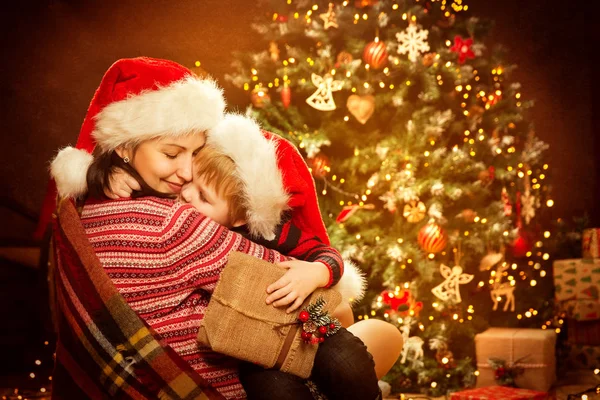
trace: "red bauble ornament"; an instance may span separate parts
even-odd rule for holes
[[[311,169],[314,176],[318,178],[323,178],[329,173],[330,167],[329,169],[330,163],[329,159],[324,153],[319,153],[315,157],[307,159],[308,164]]]
[[[278,15],[277,17],[277,21],[283,23],[287,22],[289,18],[287,15]]]
[[[447,236],[445,231],[437,223],[430,221],[429,223],[422,227],[418,234],[418,242],[421,247],[425,252],[430,253],[437,253],[442,251],[446,247],[447,243]]]
[[[336,326],[334,323],[330,323],[329,325],[329,329],[333,330],[334,328],[335,330]]]
[[[312,336],[312,333],[304,331],[302,331],[301,336],[302,339],[306,341],[310,340]]]
[[[514,257],[519,258],[526,256],[528,252],[532,251],[534,241],[530,234],[522,229],[519,229],[518,237],[514,240],[511,246],[511,252]]]
[[[291,102],[291,88],[285,83],[281,91],[281,99],[284,107],[286,110],[289,106]]]
[[[320,326],[318,329],[319,333],[323,334],[323,335],[327,333],[327,326]]]
[[[310,318],[310,314],[306,311],[301,311],[298,318],[301,322],[307,322],[309,319]]]
[[[380,69],[384,67],[387,63],[388,57],[386,46],[382,41],[377,40],[369,43],[365,48],[363,54],[363,58],[365,62],[369,64],[372,68],[376,69]]]

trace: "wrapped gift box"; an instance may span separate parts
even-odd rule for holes
[[[488,387],[466,390],[452,393],[450,399],[451,400],[523,400],[527,399],[542,400],[549,399],[548,393],[544,392],[515,388],[499,386]]]
[[[524,369],[524,373],[516,377],[515,382],[518,387],[544,392],[548,391],[556,379],[555,370],[555,354],[556,332],[547,330],[536,329],[502,328],[491,328],[475,336],[476,357],[479,374],[477,381],[477,387],[484,387],[497,385],[494,371],[489,363],[490,358],[504,360],[508,368],[518,361],[518,365]]]
[[[569,343],[592,346],[600,346],[600,320],[590,321],[579,321],[568,319],[567,322],[567,337]]]
[[[575,369],[589,369],[600,368],[600,346],[594,346],[574,344],[568,345],[567,363],[568,367]]]
[[[585,229],[582,236],[582,248],[583,258],[589,259],[598,258],[600,257],[600,228],[592,228],[590,229]]]
[[[559,308],[559,312],[564,312],[568,318],[580,321],[600,320],[600,300],[569,300],[558,303]]]
[[[591,260],[585,259],[569,259],[565,260],[557,260],[553,262],[555,293],[555,297],[557,301],[565,301],[574,299],[579,300],[588,300],[593,299],[597,300],[599,298],[600,278],[600,259],[595,259]]]

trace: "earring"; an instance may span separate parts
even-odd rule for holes
[[[123,162],[127,164],[128,164],[130,160],[129,157],[126,156],[123,158]]]

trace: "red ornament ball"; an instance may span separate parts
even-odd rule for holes
[[[312,333],[304,331],[302,331],[301,336],[302,339],[306,341],[310,340],[312,336]]]
[[[318,327],[319,333],[323,334],[323,335],[327,333],[327,326],[321,326],[319,328]]]
[[[324,178],[329,173],[330,167],[330,161],[328,157],[323,153],[318,153],[315,157],[307,159],[308,164],[311,169],[314,176],[318,178]]]
[[[380,69],[384,67],[387,63],[388,58],[388,54],[386,49],[386,45],[381,41],[377,40],[369,43],[365,48],[363,54],[363,58],[365,62],[369,64],[372,68],[376,69]]]
[[[324,337],[321,337],[317,340],[319,340],[319,343],[323,343],[325,339]]]
[[[310,316],[308,312],[304,310],[300,312],[299,317],[298,319],[302,322],[307,322],[309,320]]]
[[[329,325],[329,329],[333,330],[334,328],[335,330],[336,326],[334,323],[330,323]]]
[[[441,226],[434,222],[430,222],[421,228],[418,234],[418,242],[421,247],[425,252],[430,253],[439,253],[446,247],[447,243],[447,236],[445,231],[441,227]]]
[[[291,102],[291,88],[286,84],[282,87],[281,94],[281,99],[284,107],[286,110],[289,106]]]
[[[521,258],[525,256],[529,252],[533,250],[533,244],[534,240],[530,234],[521,229],[520,228],[517,238],[513,242],[511,246],[511,252],[513,256],[517,258]]]

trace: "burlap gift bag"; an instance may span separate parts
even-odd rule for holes
[[[228,262],[221,275],[201,323],[198,338],[199,342],[212,348],[214,351],[270,368],[276,368],[303,378],[310,376],[318,344],[305,343],[301,337],[301,326],[298,320],[298,313],[321,296],[327,302],[323,309],[331,313],[341,301],[341,296],[336,290],[318,289],[306,299],[301,308],[295,312],[287,314],[285,307],[277,308],[266,304],[266,287],[280,278],[286,270],[273,264],[242,253],[234,252],[229,255]]]

